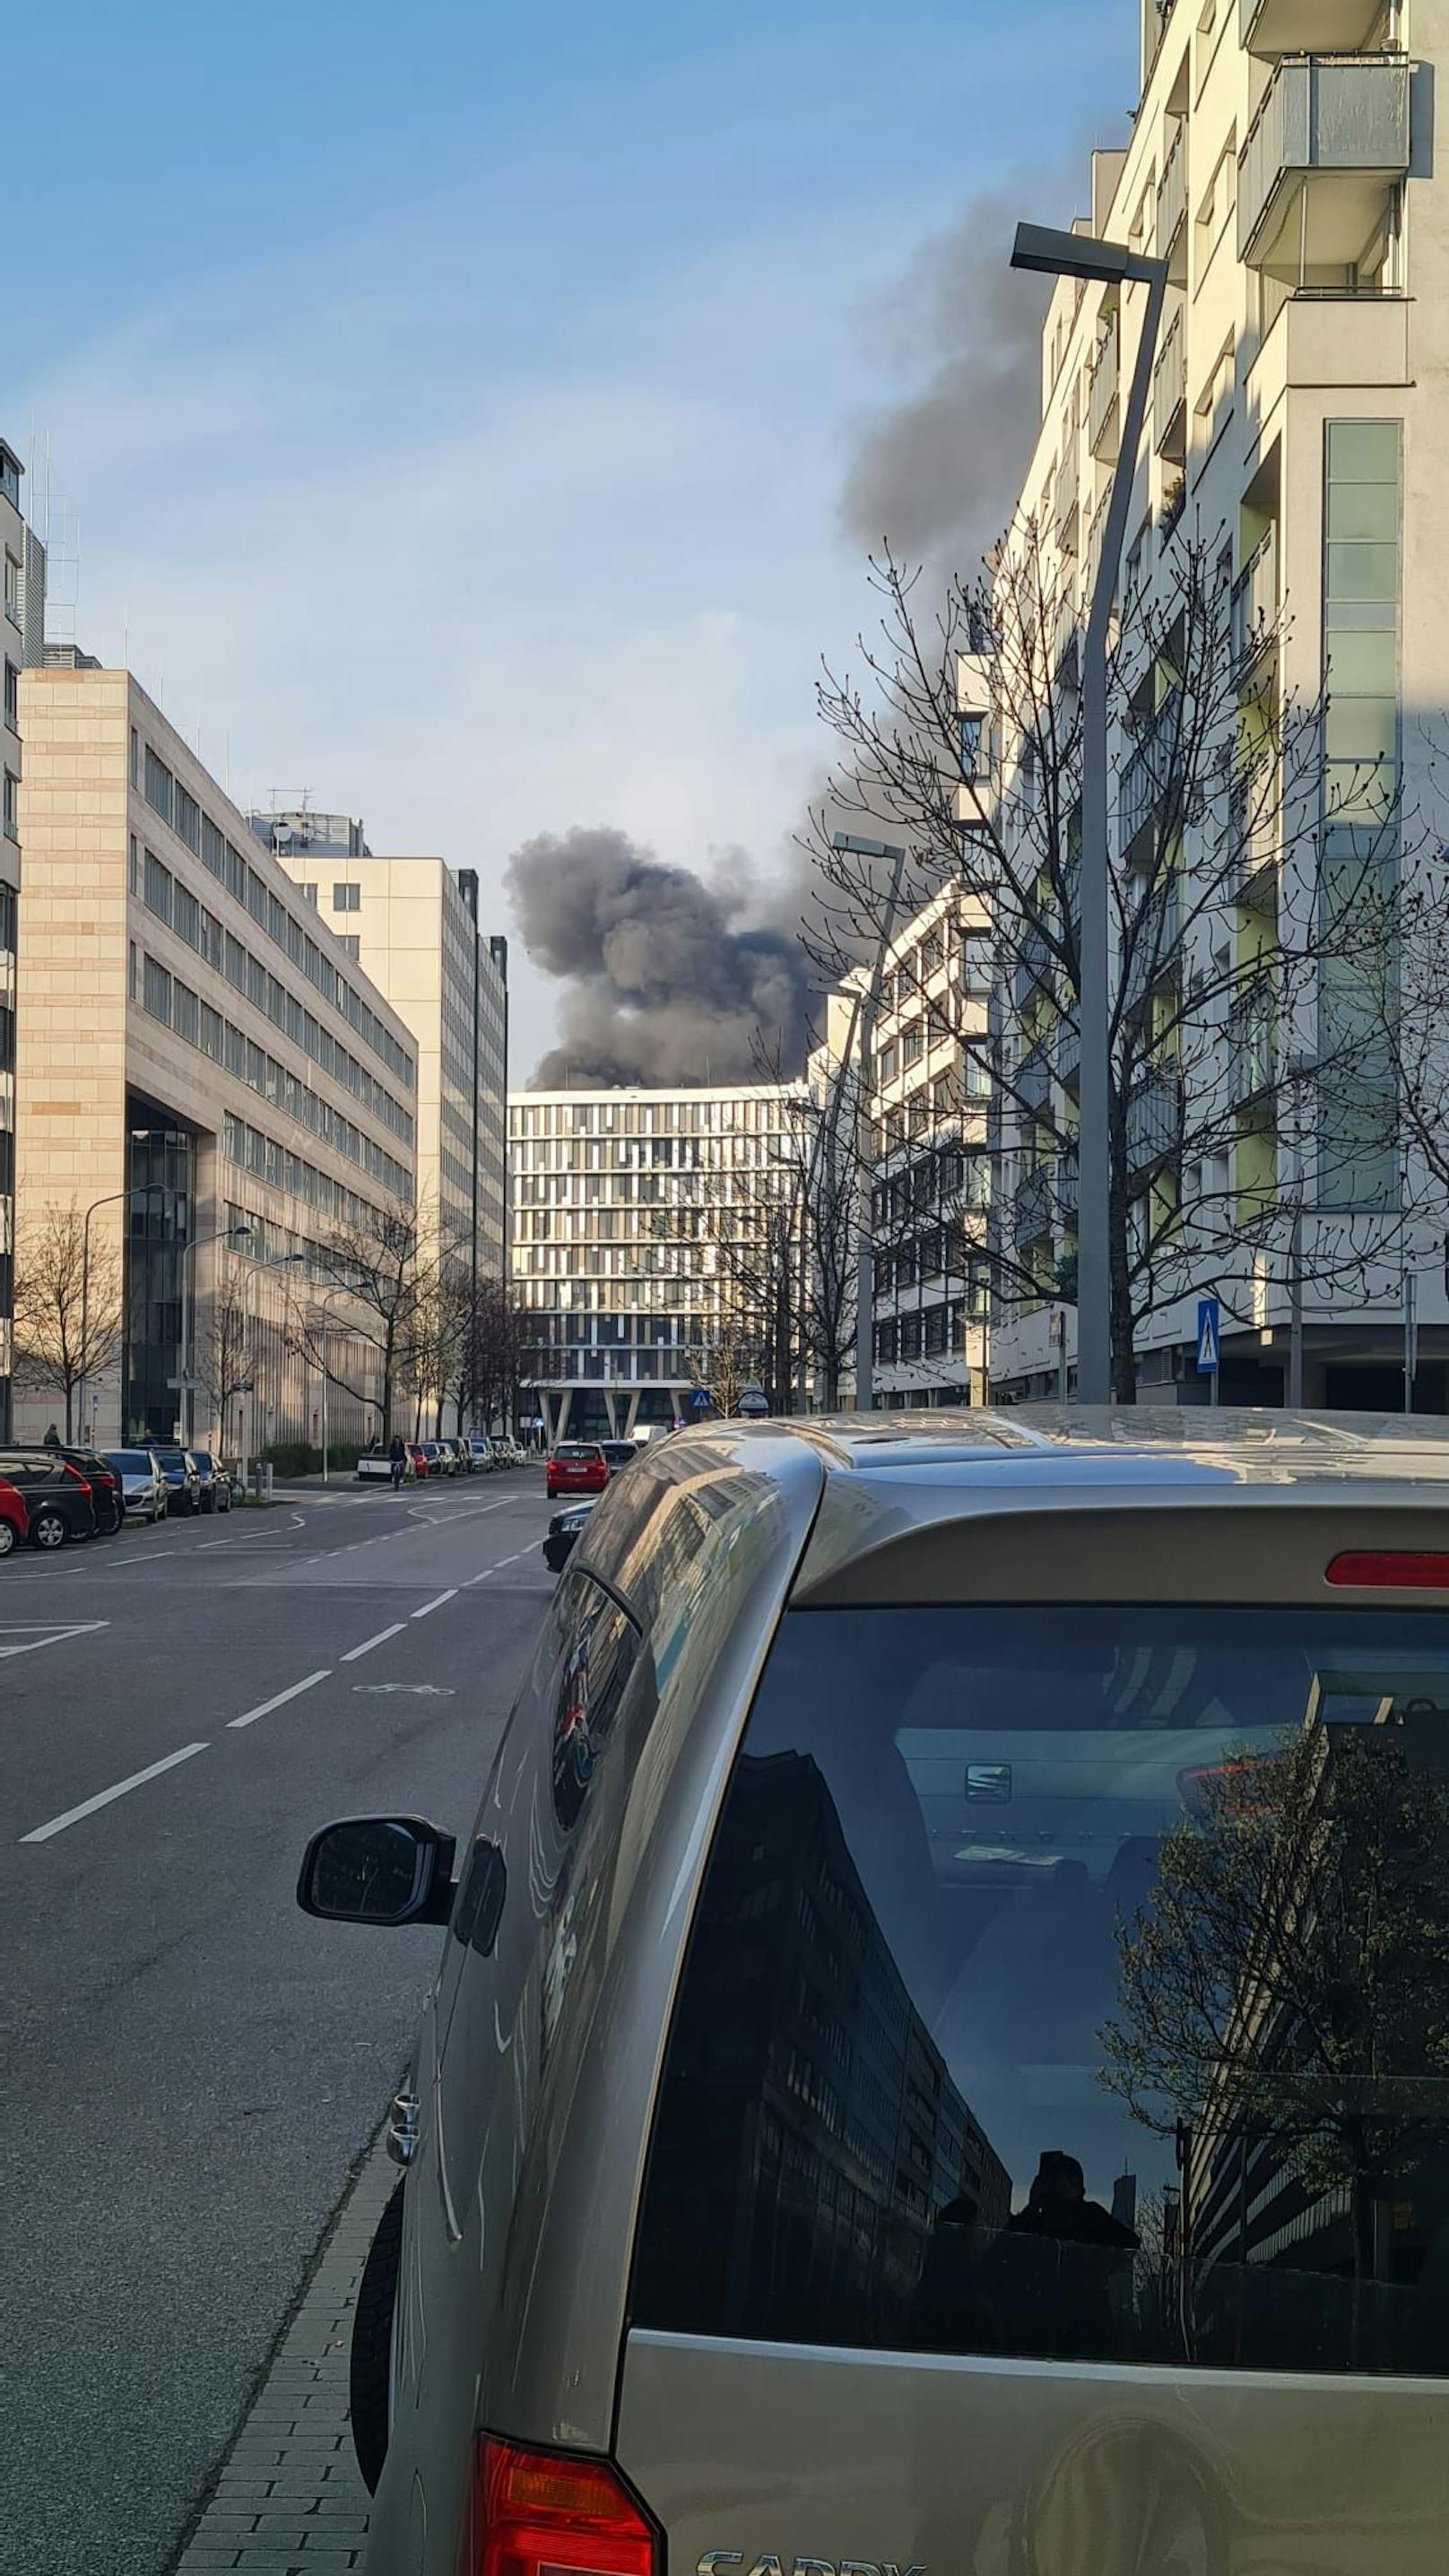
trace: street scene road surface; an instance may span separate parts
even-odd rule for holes
[[[8,1925],[3,2037],[7,2256],[0,2298],[6,2377],[4,2576],[162,2576],[204,2495],[331,2215],[384,2113],[438,1949],[436,1930],[383,1941],[305,1920],[293,1900],[305,1834],[331,1814],[395,1807],[464,1830],[551,1584],[538,1547],[549,1518],[538,1474],[429,1489],[309,1492],[258,1515],[165,1524],[117,1543],[7,1564],[0,1593],[0,1900]]]

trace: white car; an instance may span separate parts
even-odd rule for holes
[[[392,1463],[387,1446],[374,1446],[359,1454],[355,1471],[356,1481],[390,1483],[392,1475]],[[412,1481],[415,1473],[411,1456],[405,1454],[403,1465],[403,1482]]]
[[[118,1477],[125,1516],[138,1518],[149,1525],[166,1517],[168,1506],[167,1483],[155,1453],[148,1448],[131,1448],[105,1453],[105,1462]]]

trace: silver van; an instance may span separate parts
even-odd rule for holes
[[[554,1599],[466,1844],[406,1817],[334,1824],[309,1845],[298,1894],[311,1912],[365,1923],[447,1922],[444,1954],[392,2126],[404,2178],[368,2264],[354,2353],[355,2432],[375,2494],[372,2576],[1442,2576],[1449,2559],[1449,1424],[1176,1411],[1099,1417],[1022,1412],[719,1426],[646,1449],[592,1513]]]

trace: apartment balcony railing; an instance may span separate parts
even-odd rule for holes
[[[1235,580],[1232,595],[1233,645],[1240,664],[1249,665],[1275,639],[1278,613],[1278,563],[1276,529],[1270,525]]]
[[[1079,1198],[1078,1175],[1078,1158],[1075,1150],[1068,1150],[1058,1157],[1056,1180],[1056,1197],[1061,1221],[1067,1225],[1074,1225],[1077,1217]]]
[[[1238,250],[1243,262],[1292,283],[1306,282],[1315,271],[1351,271],[1386,217],[1391,190],[1407,175],[1410,164],[1411,65],[1403,54],[1312,54],[1279,62],[1239,155]]]
[[[1165,877],[1147,899],[1128,904],[1127,929],[1133,943],[1124,978],[1124,998],[1128,1008],[1135,1008],[1156,985],[1175,972],[1180,961],[1182,926],[1179,883],[1175,872]]]
[[[1081,1047],[1079,1028],[1064,1016],[1058,1023],[1052,1038],[1052,1065],[1056,1081],[1068,1090],[1075,1090],[1079,1080]]]
[[[1035,1046],[1023,1059],[1018,1068],[1015,1085],[1017,1099],[1024,1113],[1043,1112],[1049,1107],[1051,1083],[1050,1063],[1045,1047]]]
[[[1087,430],[1089,446],[1094,457],[1103,460],[1114,454],[1120,435],[1120,383],[1121,337],[1119,315],[1114,311],[1092,361],[1087,393]]]
[[[1156,454],[1180,466],[1186,455],[1186,353],[1183,315],[1179,309],[1168,326],[1157,361],[1153,383],[1153,441]]]
[[[1056,961],[1042,926],[1033,920],[1023,926],[1018,944],[1018,958],[1013,977],[1013,1001],[1022,1008],[1034,992],[1050,979]]]
[[[1127,1100],[1126,1139],[1129,1170],[1138,1175],[1175,1156],[1181,1148],[1183,1117],[1182,1079],[1175,1068],[1154,1069],[1135,1086]]]
[[[1013,1205],[1014,1231],[1018,1244],[1026,1244],[1050,1235],[1057,1201],[1052,1172],[1047,1166],[1041,1166],[1023,1176],[1016,1188]]]
[[[1231,1042],[1235,1092],[1239,1103],[1247,1103],[1273,1087],[1277,1069],[1277,1034],[1276,1015],[1270,995],[1250,995],[1231,1016]]]
[[[1349,52],[1363,48],[1383,15],[1382,0],[1239,0],[1239,41],[1246,52],[1265,57],[1302,53],[1316,46],[1320,51]]]
[[[1142,728],[1133,751],[1122,768],[1119,785],[1119,824],[1121,849],[1126,855],[1154,818],[1168,782],[1176,719],[1175,697],[1169,696]]]
[[[1170,273],[1181,265],[1185,270],[1185,260],[1176,256],[1185,246],[1187,207],[1187,124],[1185,119],[1178,122],[1176,133],[1164,165],[1157,193],[1156,255],[1168,261]]]
[[[1069,432],[1069,444],[1058,469],[1053,489],[1052,516],[1056,540],[1063,552],[1075,553],[1077,549],[1080,496],[1079,475],[1074,432]]]

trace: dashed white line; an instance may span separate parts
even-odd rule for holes
[[[287,1703],[329,1677],[331,1668],[322,1668],[292,1685],[240,1716],[228,1722],[230,1729],[243,1728]]]
[[[399,1620],[347,1652],[339,1660],[344,1663],[355,1661],[402,1631],[406,1623]]]
[[[44,1842],[135,1789],[175,1767],[208,1747],[204,1740],[187,1745],[120,1781],[20,1837],[21,1843],[36,1844]]]
[[[445,1591],[426,1604],[415,1610],[410,1614],[413,1620],[422,1619],[456,1596],[459,1588],[455,1586]]]

